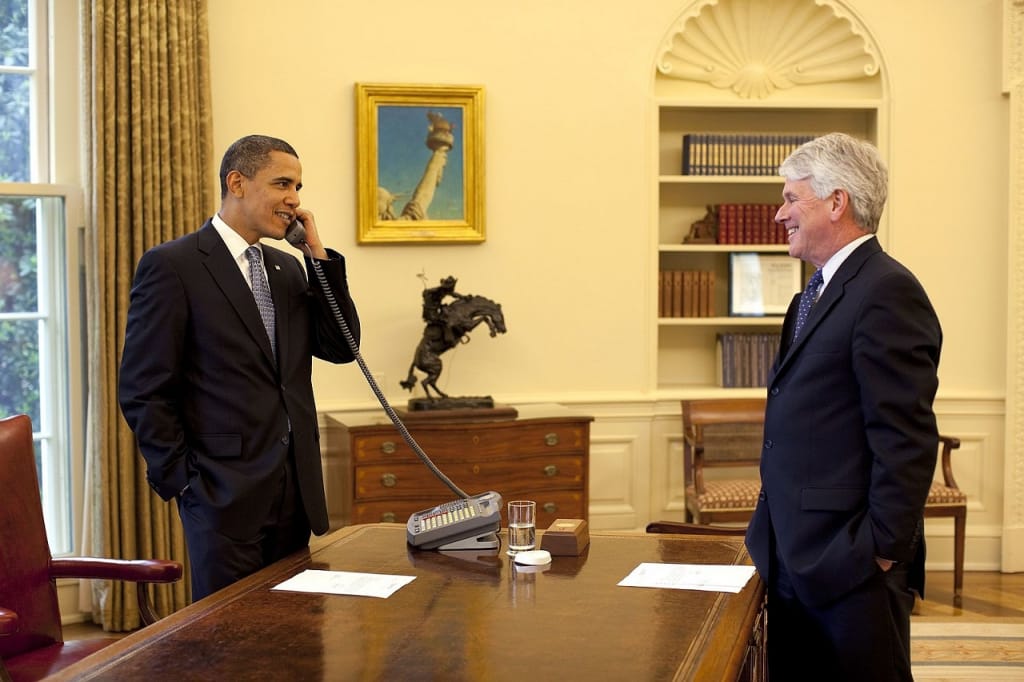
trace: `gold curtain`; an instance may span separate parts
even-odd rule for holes
[[[131,283],[138,260],[147,248],[194,230],[214,211],[216,198],[208,174],[211,170],[212,130],[207,13],[207,0],[82,0],[84,96],[86,108],[86,163],[89,381],[86,445],[87,553],[116,558],[162,558],[187,562],[184,540],[175,505],[162,502],[145,482],[145,466],[117,403],[117,377],[123,346]],[[133,630],[141,624],[133,584],[93,582],[93,618],[109,631]],[[174,585],[156,585],[154,599],[157,612],[163,616],[188,604],[190,589],[187,577]]]

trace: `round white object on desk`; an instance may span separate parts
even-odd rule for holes
[[[551,562],[551,554],[545,550],[530,550],[516,553],[513,558],[515,563],[525,565],[532,565],[534,566],[547,564]]]

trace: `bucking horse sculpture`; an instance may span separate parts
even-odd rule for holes
[[[470,342],[469,332],[481,324],[487,324],[491,337],[507,332],[501,305],[486,297],[475,295],[463,295],[455,292],[456,279],[450,276],[441,280],[441,286],[425,289],[423,293],[423,318],[426,323],[421,340],[417,346],[406,380],[400,382],[402,387],[411,392],[418,378],[415,373],[417,369],[427,375],[420,381],[428,399],[434,400],[450,397],[438,387],[437,382],[443,367],[440,355],[461,343]]]

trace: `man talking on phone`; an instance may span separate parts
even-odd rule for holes
[[[146,462],[148,483],[165,500],[176,499],[184,529],[191,567],[192,598],[196,601],[307,545],[311,532],[322,534],[329,530],[311,374],[313,356],[339,364],[355,359],[313,266],[316,260],[356,345],[360,335],[357,311],[349,294],[344,257],[322,245],[312,213],[300,207],[301,167],[296,151],[285,140],[252,134],[233,143],[224,154],[220,170],[221,209],[197,231],[148,250],[139,261],[132,286],[119,383],[119,403]],[[282,240],[286,235],[303,254],[306,269],[288,253],[261,245],[261,238]],[[304,227],[303,241],[293,231]]]

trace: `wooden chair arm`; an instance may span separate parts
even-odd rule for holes
[[[128,560],[90,557],[65,557],[51,559],[50,572],[51,578],[72,578],[128,581],[136,584],[137,600],[142,621],[147,625],[156,622],[159,618],[152,606],[149,596],[148,583],[166,583],[175,582],[182,577],[183,568],[180,562],[164,560]]]
[[[180,562],[163,560],[128,560],[90,557],[64,557],[52,559],[50,572],[51,578],[72,578],[165,583],[178,581],[182,575],[182,566]]]
[[[0,607],[0,636],[13,634],[17,632],[19,628],[19,618],[17,613],[6,608]]]
[[[953,475],[951,460],[951,456],[952,450],[960,448],[961,443],[960,439],[952,437],[946,436],[940,434],[939,439],[941,446],[941,468],[945,485],[950,488],[959,489],[957,484]]]
[[[705,494],[703,475],[704,457],[704,447],[700,428],[695,425],[685,429],[683,434],[684,446],[684,466],[689,470],[685,472],[693,482],[698,495]]]
[[[705,495],[705,487],[703,475],[703,470],[705,465],[704,456],[705,451],[703,444],[699,444],[694,447],[693,462],[693,478],[695,489],[698,495]]]

